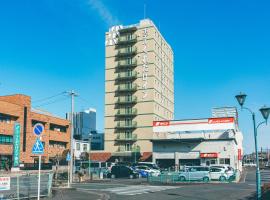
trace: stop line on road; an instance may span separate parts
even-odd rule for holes
[[[140,185],[136,185],[134,186],[119,187],[103,189],[102,191],[104,191],[112,193],[119,195],[136,195],[148,193],[161,191],[178,188],[180,187],[170,186],[156,186]]]

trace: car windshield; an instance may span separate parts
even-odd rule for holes
[[[220,168],[212,168],[211,167],[210,172],[221,172],[222,169]]]

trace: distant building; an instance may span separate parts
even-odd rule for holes
[[[91,148],[92,152],[94,150],[104,150],[104,133],[99,133],[95,131],[96,132],[92,132],[90,136],[91,138]]]
[[[82,153],[87,152],[85,153],[89,153],[89,143],[88,141],[74,140],[74,144],[73,146],[75,159],[78,160],[80,160],[82,155]]]
[[[78,140],[88,140],[89,138],[89,134],[96,131],[96,110],[92,108],[90,108],[81,112],[75,112],[73,115],[73,122],[74,134],[74,138]],[[69,114],[67,114],[67,118],[70,119]]]
[[[218,108],[213,108],[212,111],[212,117],[216,118],[225,117],[234,117],[235,120],[238,125],[238,112],[236,107],[216,107]]]

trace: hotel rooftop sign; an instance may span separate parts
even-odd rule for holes
[[[235,129],[235,121],[233,117],[227,117],[225,118],[209,118],[203,119],[187,120],[183,120],[163,121],[154,121],[153,124],[153,132],[169,132],[190,131],[199,131],[220,130],[226,130]]]

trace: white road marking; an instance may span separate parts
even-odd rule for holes
[[[152,186],[142,185],[138,185],[136,186],[128,186],[124,187],[112,188],[102,189],[102,191],[105,191],[117,194],[118,195],[134,195],[145,194],[145,193],[161,191],[171,189],[179,188],[180,187],[170,186]]]

